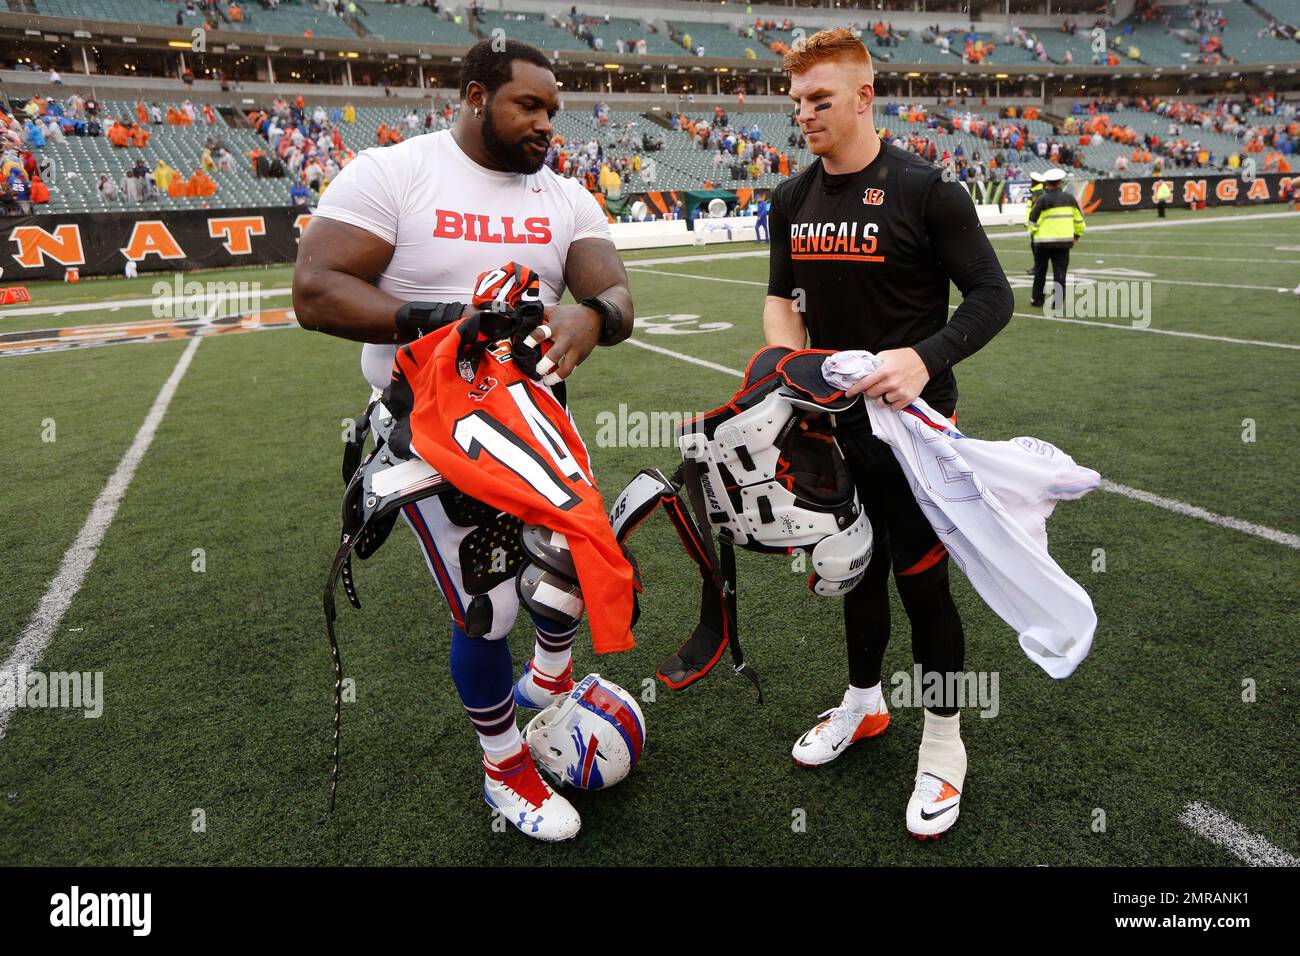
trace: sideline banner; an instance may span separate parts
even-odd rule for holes
[[[1127,179],[1103,179],[1067,182],[1067,187],[1076,197],[1084,214],[1154,208],[1153,192],[1156,182],[1165,181],[1173,183],[1174,191],[1171,206],[1175,208],[1203,203],[1208,207],[1216,206],[1251,205],[1286,202],[1290,197],[1293,174],[1259,173],[1248,179],[1240,175],[1224,175],[1147,177]]]
[[[276,264],[295,261],[299,239],[311,216],[309,210],[299,207],[263,207],[241,209],[147,210],[101,214],[46,214],[0,218],[0,235],[4,240],[0,276],[5,282],[64,278],[67,269],[77,269],[81,276],[121,275],[128,259],[136,263],[139,274],[248,265]]]

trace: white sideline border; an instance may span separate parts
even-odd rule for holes
[[[25,676],[40,659],[56,633],[64,616],[85,580],[101,545],[139,465],[150,446],[174,396],[203,338],[196,336],[190,340],[170,375],[163,385],[131,444],[95,501],[87,518],[74,541],[64,554],[58,573],[50,583],[36,610],[0,670],[15,677],[15,693],[12,701],[0,696],[0,741],[4,738],[9,720],[17,706],[17,696],[25,685]],[[18,684],[18,675],[22,675],[23,685]]]

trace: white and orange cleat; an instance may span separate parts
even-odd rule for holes
[[[923,772],[918,774],[914,790],[907,807],[906,822],[909,832],[918,839],[922,840],[938,838],[952,826],[959,814],[960,792],[949,783],[932,774]]]
[[[572,664],[571,660],[560,675],[554,677],[540,670],[531,659],[525,666],[523,673],[516,683],[514,697],[517,706],[535,710],[542,710],[564,697],[573,690],[575,685],[572,679]]]
[[[484,758],[484,798],[488,805],[501,814],[504,819],[527,836],[546,842],[558,842],[574,838],[579,831],[581,823],[578,812],[564,797],[556,793],[537,771],[529,748],[525,742],[516,755],[496,765]]]
[[[851,707],[850,693],[846,693],[842,705],[822,713],[822,721],[798,739],[792,750],[792,759],[796,765],[809,768],[822,766],[834,760],[855,742],[882,734],[889,725],[890,717],[882,695],[877,694],[877,701],[864,711],[856,711]]]
[[[914,790],[906,808],[906,823],[908,831],[920,840],[936,838],[951,828],[957,818],[967,770],[967,756],[960,735],[960,713],[942,717],[926,708]]]

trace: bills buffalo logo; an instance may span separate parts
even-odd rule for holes
[[[473,390],[468,393],[468,397],[472,400],[480,403],[487,395],[498,383],[497,379],[487,375],[483,380],[475,385]]]
[[[877,206],[882,205],[885,196],[883,189],[873,188],[869,188],[865,190],[863,197],[863,203],[867,205],[873,205]]]

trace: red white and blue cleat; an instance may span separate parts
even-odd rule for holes
[[[534,710],[541,710],[562,699],[573,690],[575,685],[572,677],[572,660],[560,675],[552,676],[542,672],[531,659],[525,666],[522,674],[515,686],[514,697],[517,706]]]
[[[516,755],[499,764],[493,764],[484,758],[485,779],[484,784],[484,800],[507,821],[525,835],[544,842],[558,842],[574,838],[579,831],[581,823],[578,812],[564,797],[556,793],[538,772],[526,742]]]

